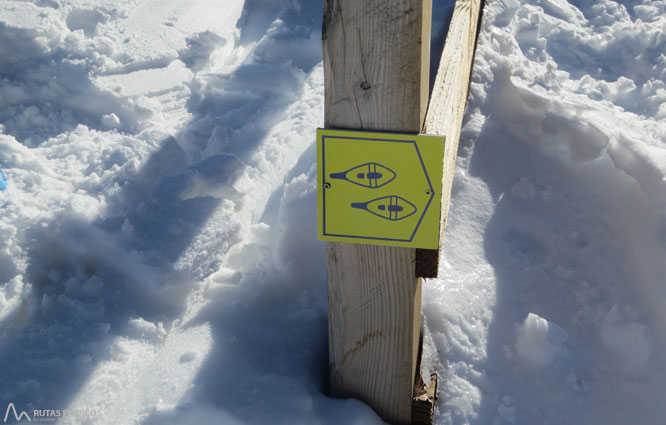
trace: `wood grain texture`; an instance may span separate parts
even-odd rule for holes
[[[328,266],[330,379],[331,392],[334,396],[359,398],[373,407],[382,418],[394,424],[411,424],[411,407],[419,340],[421,307],[421,280],[415,277],[415,249],[328,242],[327,246]],[[325,81],[325,127],[334,128],[397,131],[418,133],[422,127],[427,106],[431,0],[324,0],[323,44]]]
[[[323,49],[325,73],[325,108],[327,125],[343,128],[396,131],[418,133],[421,129],[427,108],[431,9],[431,0],[324,0]]]
[[[446,136],[444,159],[439,250],[416,250],[417,274],[423,277],[437,277],[450,203],[450,198],[462,122],[468,94],[470,77],[476,44],[477,34],[482,8],[482,0],[457,0],[445,44],[423,128],[423,133]]]
[[[421,279],[414,279],[414,262],[402,248],[334,243],[328,243],[328,252],[330,383],[332,393],[336,396],[358,398],[369,404],[382,418],[391,423],[411,424],[411,408],[420,329]]]

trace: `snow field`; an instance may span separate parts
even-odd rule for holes
[[[8,254],[2,257],[3,271],[4,364],[20,365],[4,372],[4,396],[30,408],[44,405],[102,409],[105,416],[88,420],[100,423],[159,422],[242,417],[246,421],[262,423],[287,403],[284,421],[295,424],[302,415],[337,416],[337,409],[377,420],[368,408],[355,401],[328,401],[321,393],[320,347],[325,347],[325,312],[322,308],[322,244],[307,236],[314,225],[313,150],[306,152],[322,113],[322,81],[319,34],[308,23],[314,10],[276,1],[270,11],[245,7],[242,2],[189,2],[141,2],[110,4],[78,3],[40,4],[5,2],[3,35],[14,43],[4,56],[16,64],[3,70],[7,90],[22,89],[30,94],[5,101],[16,107],[3,118],[1,161],[12,183],[3,194],[2,228]],[[293,343],[305,346],[317,334],[316,347],[293,355],[282,343],[284,329],[294,328]],[[80,74],[69,82],[52,73],[66,65]],[[275,324],[286,299],[297,312]],[[294,366],[304,360],[314,362],[313,378]],[[261,342],[273,340],[275,360],[266,357]],[[41,91],[46,79],[53,80],[54,95]],[[303,268],[299,263],[303,255],[320,257]],[[34,74],[20,72],[34,63],[42,64]],[[33,48],[34,34],[45,34],[43,43]],[[39,12],[43,17],[37,24],[25,18]],[[13,53],[24,48],[30,49],[23,59]],[[34,122],[21,118],[27,109]],[[78,45],[65,45],[73,37]]]
[[[370,408],[357,401],[326,398],[327,312],[324,245],[316,240],[314,133],[323,121],[323,77],[320,46],[321,2],[274,0],[110,0],[0,1],[0,167],[7,179],[0,204],[0,395],[19,409],[100,409],[102,418],[72,418],[64,423],[145,424],[207,423],[250,424],[382,424]],[[666,416],[666,312],[665,259],[666,249],[666,1],[502,0],[488,3],[484,16],[457,166],[440,277],[424,284],[425,368],[438,371],[441,381],[436,424],[661,424]],[[433,45],[440,44],[452,2],[434,2]]]
[[[665,300],[664,178],[665,128],[663,118],[664,71],[663,2],[635,2],[625,6],[613,1],[572,2],[554,1],[505,1],[488,4],[477,52],[471,94],[461,145],[440,281],[425,284],[424,310],[442,373],[449,382],[439,403],[440,423],[551,423],[658,424],[664,416],[663,397],[666,378],[663,304]]]

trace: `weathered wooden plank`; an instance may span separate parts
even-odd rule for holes
[[[450,202],[450,198],[462,122],[468,94],[470,76],[476,43],[477,31],[482,9],[482,0],[457,0],[445,44],[423,128],[424,133],[436,135],[445,135],[446,139],[445,145],[441,210],[440,239],[439,250],[416,250],[416,271],[418,276],[427,277],[437,277],[441,250],[442,249]]]
[[[422,126],[428,104],[429,58],[431,7],[431,1],[427,0],[324,0],[325,11],[323,29],[326,98],[325,102],[326,120],[330,125],[343,128],[398,131],[418,133]]]
[[[337,243],[327,243],[328,265],[330,381],[332,395],[358,398],[368,403],[388,422],[406,424],[411,422],[411,408],[419,341],[421,306],[421,280],[415,277],[415,249]],[[325,126],[333,128],[398,131],[417,133],[422,127],[427,105],[431,0],[325,0],[323,34],[325,85]]]
[[[418,384],[418,388],[415,388],[415,395],[412,407],[412,425],[430,425],[433,423],[434,409],[437,391],[437,374],[431,374],[429,383],[427,386],[418,375],[417,378],[420,382]]]
[[[405,249],[389,247],[328,243],[329,273],[329,323],[330,383],[332,394],[341,397],[353,397],[363,400],[376,410],[384,419],[392,423],[411,423],[411,407],[418,349],[420,326],[421,279],[414,279],[413,258],[405,257]]]

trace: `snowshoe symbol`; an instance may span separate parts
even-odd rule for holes
[[[414,204],[399,196],[393,195],[379,198],[363,203],[352,203],[350,207],[367,211],[373,214],[388,220],[395,221],[401,220],[414,214],[417,210]]]
[[[383,186],[389,183],[396,178],[396,173],[389,168],[374,162],[370,162],[350,169],[344,172],[330,174],[330,178],[335,179],[345,180],[364,187],[375,189]]]

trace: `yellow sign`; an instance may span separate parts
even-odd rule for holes
[[[317,134],[318,212],[319,239],[333,241],[434,249],[438,249],[440,220],[444,143],[444,137],[361,131],[318,129]]]

